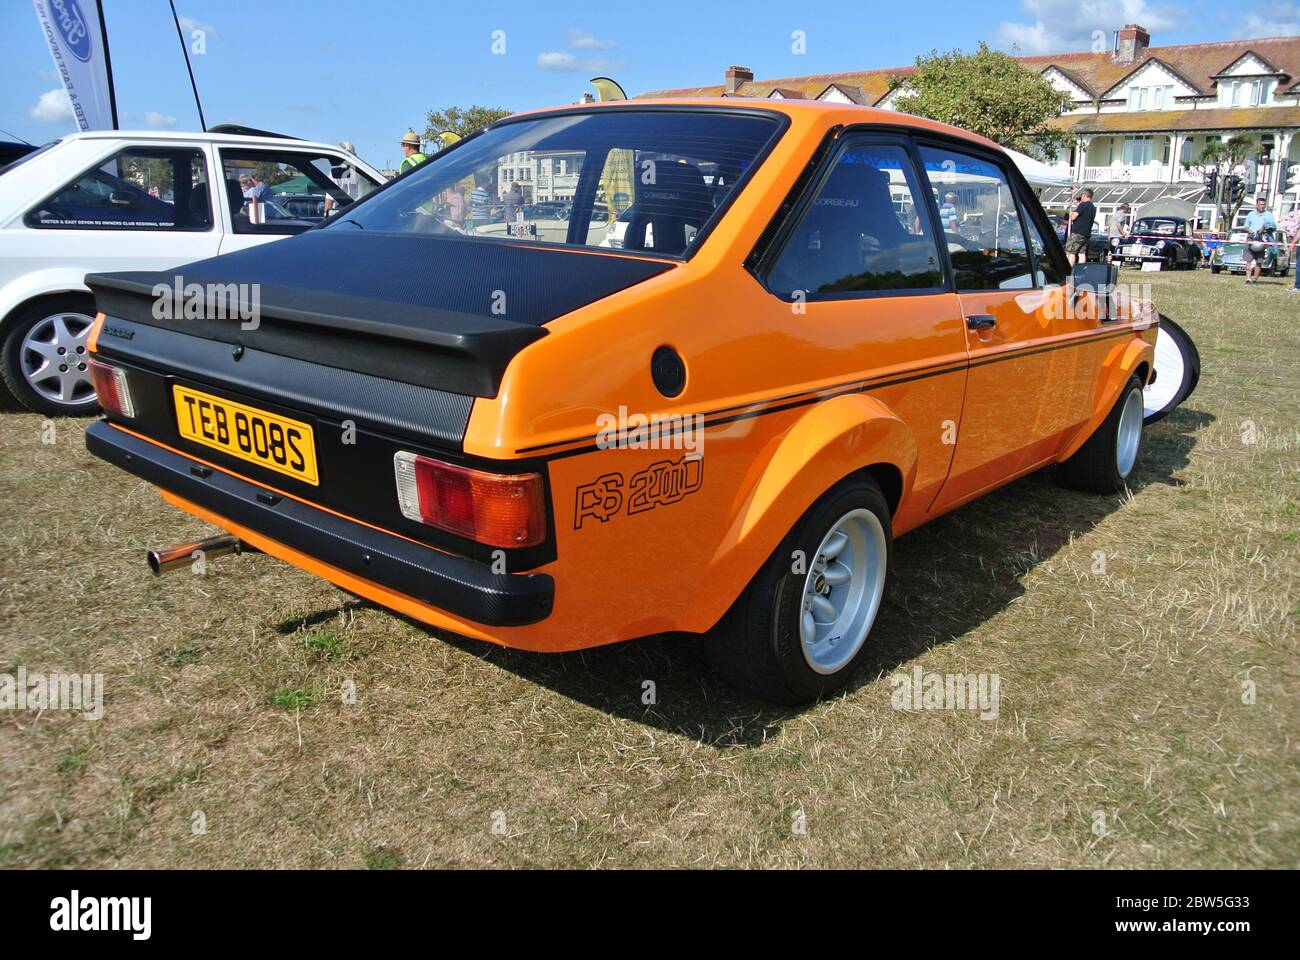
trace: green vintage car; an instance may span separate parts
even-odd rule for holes
[[[1211,259],[1211,272],[1217,274],[1224,271],[1234,274],[1244,274],[1246,269],[1244,254],[1247,243],[1251,242],[1246,230],[1236,230],[1231,233],[1228,240],[1221,242],[1216,248]],[[1279,237],[1271,237],[1266,241],[1260,265],[1262,274],[1281,277],[1287,277],[1290,269],[1290,256],[1287,246]]]

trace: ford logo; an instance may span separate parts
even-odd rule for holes
[[[70,52],[80,61],[88,63],[92,54],[91,40],[86,21],[78,5],[76,0],[49,0],[49,7],[54,16],[54,21]]]

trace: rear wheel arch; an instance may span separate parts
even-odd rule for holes
[[[66,289],[51,289],[32,294],[12,305],[0,320],[0,337],[5,336],[13,325],[31,306],[45,300],[53,301],[65,298],[84,298],[94,314],[94,297],[87,289],[71,287]]]
[[[708,566],[718,586],[709,610],[702,610],[702,630],[716,624],[793,531],[831,490],[855,479],[872,481],[880,490],[892,518],[905,501],[916,473],[916,442],[908,426],[877,398],[858,393],[828,399],[814,406],[784,434],[750,486]]]

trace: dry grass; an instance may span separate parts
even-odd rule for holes
[[[208,576],[146,577],[142,547],[203,534],[206,528],[165,506],[149,488],[85,454],[77,422],[60,422],[56,445],[40,443],[41,418],[16,411],[1,415],[0,672],[63,669],[106,674],[106,716],[96,723],[58,712],[0,714],[0,863],[6,866],[558,866],[1297,866],[1300,784],[1297,777],[1297,447],[1300,296],[1199,273],[1156,277],[1154,299],[1197,338],[1206,370],[1187,408],[1150,430],[1132,495],[1099,499],[1063,490],[1046,475],[1029,478],[902,539],[875,665],[845,695],[802,711],[782,711],[736,696],[707,674],[690,638],[657,638],[581,655],[541,658],[439,637],[263,556],[215,561]],[[890,672],[920,663],[929,671],[999,673],[1003,706],[996,722],[953,711],[897,712],[890,707]],[[657,682],[658,705],[641,704],[642,681]],[[1257,703],[1242,704],[1244,680],[1257,684]],[[357,704],[342,704],[339,689],[355,682]],[[1095,552],[1105,552],[1106,574],[1093,573]],[[1092,831],[1097,811],[1105,813],[1106,835]]]

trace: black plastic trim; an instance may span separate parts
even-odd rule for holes
[[[88,425],[85,442],[90,453],[160,488],[326,564],[454,614],[490,626],[516,626],[539,622],[549,616],[554,602],[554,579],[548,574],[495,574],[484,564],[440,552],[285,497],[270,505],[259,497],[266,489],[217,470],[203,477],[200,463],[124,432],[101,420]]]

